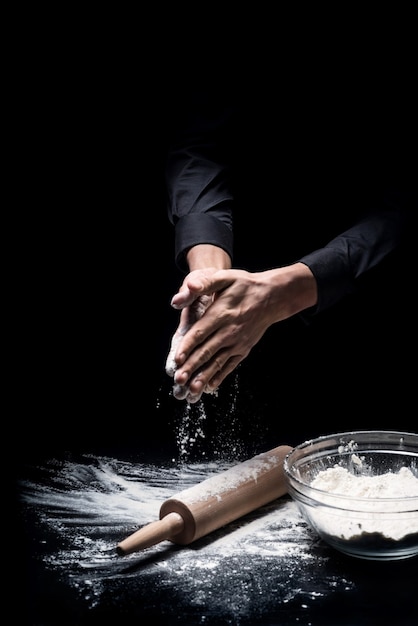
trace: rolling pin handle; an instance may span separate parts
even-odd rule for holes
[[[172,512],[159,520],[148,524],[129,536],[117,545],[116,550],[117,554],[121,556],[150,547],[164,540],[169,539],[179,533],[184,529],[184,521],[180,514]]]

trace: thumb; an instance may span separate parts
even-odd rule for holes
[[[193,303],[197,296],[190,291],[187,287],[183,287],[181,291],[177,292],[171,299],[171,306],[175,309],[182,309],[189,306]]]
[[[206,270],[197,270],[189,274],[184,281],[182,286],[178,293],[174,295],[171,301],[171,305],[176,309],[181,309],[192,304],[198,298],[202,296],[211,296],[215,293],[224,289],[231,281],[230,270],[214,270],[210,268]]]

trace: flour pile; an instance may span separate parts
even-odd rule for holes
[[[336,464],[335,466],[319,472],[311,483],[312,487],[336,496],[334,499],[328,497],[325,502],[328,506],[340,508],[340,512],[333,516],[330,512],[330,508],[318,508],[314,515],[316,521],[325,532],[332,536],[350,539],[361,535],[377,533],[388,539],[398,541],[409,535],[418,533],[418,517],[417,502],[412,500],[418,497],[418,479],[409,467],[402,467],[396,472],[389,472],[379,475],[357,475]],[[339,496],[348,496],[362,500],[356,503],[356,508],[361,511],[352,514],[347,510],[341,515],[341,508],[344,504]],[[400,499],[406,499],[408,504]],[[397,498],[391,502],[387,500]],[[357,462],[357,457],[352,461]]]
[[[343,495],[349,495],[356,498],[396,498],[418,497],[418,479],[408,467],[401,467],[398,473],[390,472],[380,475],[368,476],[354,475],[345,468],[337,465],[319,473],[317,477],[312,481],[311,486],[331,493]]]

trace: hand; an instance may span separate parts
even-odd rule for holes
[[[190,273],[185,279],[178,293],[172,299],[172,306],[178,309],[182,309],[180,317],[179,325],[172,338],[171,344],[165,367],[166,373],[173,378],[177,369],[177,364],[175,358],[177,349],[181,340],[194,323],[203,316],[208,307],[212,304],[213,298],[213,294],[203,294],[197,293],[192,289],[198,287],[199,293],[203,286],[203,279],[216,271],[216,268],[210,268],[203,270],[196,270]],[[197,396],[190,393],[188,386],[175,383],[173,387],[173,394],[176,399],[180,400],[185,399],[191,403],[197,402],[201,398],[201,393]]]
[[[184,325],[177,338],[174,359],[176,366],[174,377],[175,384],[182,388],[187,387],[186,399],[190,402],[196,402],[204,392],[212,393],[249,353],[270,326],[316,304],[317,298],[316,281],[308,267],[300,262],[287,267],[256,273],[233,269],[221,270],[212,273],[190,274],[186,282],[185,293],[181,292],[173,298],[173,305],[180,306],[209,294],[212,304],[206,307],[204,313],[188,326]]]

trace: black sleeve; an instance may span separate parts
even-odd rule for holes
[[[403,240],[406,229],[409,223],[406,199],[396,194],[397,205],[393,207],[394,195],[388,191],[383,200],[387,204],[380,211],[376,210],[366,213],[351,227],[330,241],[323,247],[304,256],[299,260],[310,268],[317,282],[318,292],[318,302],[316,307],[309,311],[309,315],[318,313],[327,309],[347,295],[355,291],[358,280],[370,270],[379,264],[399,247]]]
[[[206,243],[221,247],[232,257],[233,253],[232,205],[233,197],[229,180],[227,156],[225,146],[230,113],[229,109],[206,94],[197,90],[183,98],[183,104],[177,107],[178,115],[173,123],[173,129],[166,164],[166,183],[168,216],[175,228],[175,262],[182,271],[188,271],[185,256],[188,249],[194,245]],[[218,100],[223,103],[224,98]]]

